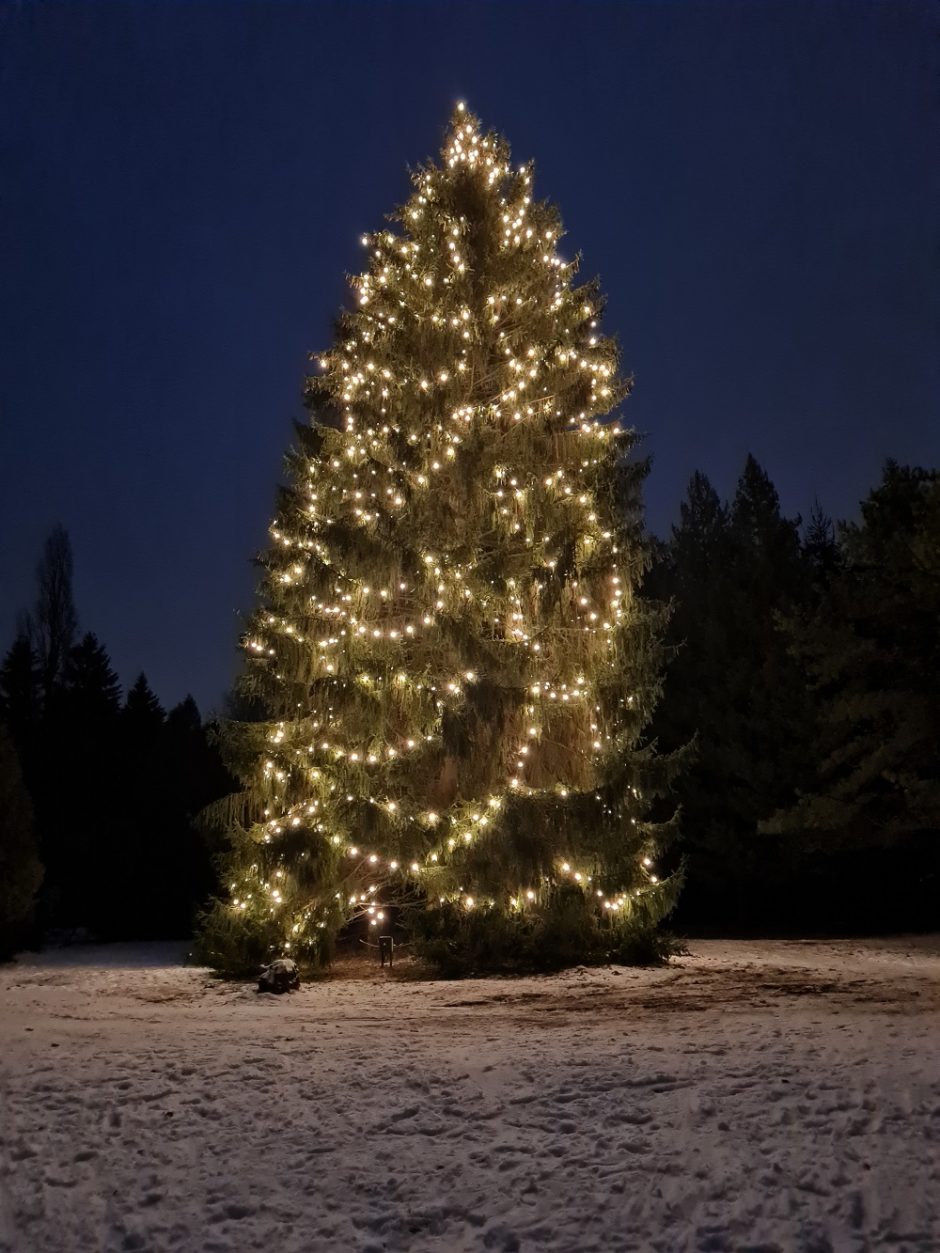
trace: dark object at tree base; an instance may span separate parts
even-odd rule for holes
[[[297,964],[291,959],[282,958],[274,961],[262,972],[258,982],[258,992],[264,992],[280,994],[300,989],[300,978]]]
[[[379,936],[379,950],[381,966],[384,968],[386,961],[390,969],[393,965],[394,943],[393,937],[388,935]]]

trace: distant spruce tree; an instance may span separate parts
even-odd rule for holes
[[[121,714],[118,756],[122,773],[117,788],[124,820],[118,832],[109,873],[113,876],[112,906],[102,929],[113,938],[182,938],[191,935],[196,913],[216,886],[211,863],[212,849],[195,816],[207,805],[232,789],[232,781],[221,767],[216,749],[209,745],[196,703],[189,696],[166,715],[142,673],[129,690]]]
[[[140,673],[132,686],[128,689],[122,714],[122,722],[131,739],[137,742],[142,749],[155,745],[158,741],[165,722],[166,715],[157,697],[150,687],[145,674]]]
[[[112,906],[115,877],[116,832],[121,821],[119,794],[120,771],[118,754],[121,689],[107,653],[95,635],[89,632],[68,652],[60,681],[49,694],[43,718],[43,761],[37,766],[35,791],[47,876],[44,886],[45,921],[49,926],[71,930],[85,926],[98,934]]]
[[[185,911],[185,934],[191,934],[197,912],[222,891],[218,869],[225,847],[224,834],[218,826],[203,820],[203,816],[213,803],[233,792],[238,784],[224,766],[220,752],[218,724],[211,720],[204,724],[194,699],[189,696],[168,712],[165,731],[165,749],[167,760],[167,779],[174,809],[185,829],[186,841],[182,864],[185,868],[186,899],[182,907]],[[175,934],[184,934],[178,927]]]
[[[121,707],[121,686],[105,647],[93,633],[87,631],[80,641],[69,652],[65,663],[61,688],[62,703],[67,707],[73,722],[83,724],[87,732],[97,734],[114,726]]]
[[[694,473],[679,518],[646,584],[652,595],[674,605],[666,636],[672,653],[653,727],[661,746],[669,752],[690,741],[694,745],[690,764],[677,781],[675,790],[681,806],[681,848],[686,864],[686,884],[678,916],[679,924],[723,930],[754,926],[779,909],[779,888],[770,842],[758,833],[759,823],[795,793],[807,767],[811,714],[799,666],[790,655],[778,616],[800,602],[806,580],[797,522],[782,517],[774,485],[754,458],[749,455],[730,506],[723,504],[706,476]]]
[[[789,652],[780,617],[802,603],[806,590],[806,572],[800,538],[800,520],[782,517],[778,494],[767,474],[750,455],[738,484],[730,514],[738,633],[733,637],[737,659],[729,674],[738,720],[738,729],[747,764],[738,782],[742,809],[756,821],[793,796],[808,766],[808,743],[812,719],[801,669]]]
[[[176,805],[180,811],[195,819],[210,803],[231,793],[236,783],[224,768],[218,746],[219,724],[212,720],[204,723],[194,699],[188,696],[168,712],[166,723],[166,740]]]
[[[117,755],[120,771],[115,790],[121,819],[110,827],[111,846],[98,849],[106,863],[101,873],[111,886],[108,908],[99,914],[98,929],[109,938],[160,938],[163,934],[163,916],[175,913],[171,903],[177,883],[186,876],[175,846],[171,804],[163,748],[165,712],[142,672],[127,692],[119,717]]]
[[[647,559],[640,492],[647,466],[633,455],[635,436],[607,417],[630,388],[618,373],[617,347],[598,325],[603,303],[596,283],[574,286],[577,264],[557,255],[562,226],[555,208],[534,197],[532,166],[511,166],[507,143],[458,109],[439,160],[413,174],[413,194],[389,227],[367,237],[368,263],[307,396],[315,425],[299,431],[265,557],[260,602],[244,641],[248,664],[242,689],[264,716],[226,726],[227,759],[244,789],[228,806],[233,850],[227,875],[229,894],[206,919],[201,953],[217,967],[243,969],[285,952],[315,964],[328,959],[334,937],[353,919],[388,925],[389,911],[406,908],[423,952],[451,971],[541,965],[659,952],[654,925],[672,906],[675,884],[661,881],[653,864],[670,832],[650,819],[650,806],[674,769],[643,737],[658,691],[660,611],[634,595]]]
[[[817,500],[813,506],[808,523],[805,528],[802,543],[804,561],[810,584],[810,603],[825,593],[841,566],[842,554],[836,538],[835,525]]]

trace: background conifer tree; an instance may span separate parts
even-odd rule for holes
[[[231,825],[230,899],[214,908],[203,928],[201,952],[220,967],[242,968],[284,950],[309,961],[324,961],[336,933],[358,913],[383,928],[390,908],[410,903],[413,928],[430,956],[453,969],[545,964],[653,950],[653,927],[671,905],[675,884],[659,882],[653,863],[668,830],[648,821],[649,805],[665,788],[674,763],[658,758],[641,737],[658,692],[660,610],[634,596],[647,560],[640,496],[646,465],[632,457],[636,436],[605,418],[627,394],[614,341],[600,330],[602,302],[596,282],[575,286],[578,263],[558,255],[562,226],[555,208],[534,198],[532,166],[512,167],[506,142],[459,107],[446,136],[440,162],[415,171],[412,195],[388,227],[364,238],[368,267],[351,281],[355,297],[306,392],[314,424],[299,430],[263,563],[260,605],[246,633],[242,707],[262,716],[226,727],[227,757],[243,788],[225,806]]]
[[[782,891],[780,866],[770,840],[758,834],[758,823],[793,798],[811,763],[812,718],[799,664],[793,658],[778,619],[803,601],[806,580],[797,522],[781,515],[777,493],[767,474],[752,456],[748,456],[730,505],[723,505],[708,478],[694,473],[669,541],[663,547],[646,586],[655,597],[675,603],[666,638],[674,651],[667,670],[663,699],[656,712],[653,727],[664,750],[695,740],[692,760],[675,787],[683,814],[681,849],[686,865],[686,886],[679,912],[680,922],[695,928],[737,929],[780,924],[793,910],[792,893]]]
[[[97,935],[107,931],[103,924],[112,909],[119,881],[115,875],[114,849],[126,819],[114,801],[121,772],[117,771],[104,788],[100,774],[101,762],[119,760],[121,687],[106,649],[96,635],[87,631],[67,654],[60,683],[51,692],[45,709],[43,747],[37,810],[41,823],[43,856],[47,871],[46,891],[50,918],[62,929],[88,928]]]

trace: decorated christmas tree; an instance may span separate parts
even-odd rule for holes
[[[676,883],[656,877],[656,857],[670,829],[648,819],[674,768],[642,736],[659,690],[660,612],[636,595],[647,560],[640,499],[646,464],[634,456],[635,435],[608,416],[627,395],[615,344],[600,328],[602,301],[596,282],[575,285],[578,262],[558,255],[563,226],[554,207],[534,197],[532,165],[512,167],[508,146],[460,105],[451,120],[439,162],[416,170],[411,197],[382,230],[362,237],[368,264],[351,282],[354,299],[306,386],[311,425],[299,427],[271,531],[257,607],[243,641],[247,659],[239,690],[245,718],[225,729],[228,762],[244,787],[223,806],[232,849],[225,883],[231,894],[204,919],[200,951],[220,968],[242,969],[279,955],[324,963],[340,930],[362,915],[376,932],[404,921],[424,953],[451,969],[507,968],[656,954],[656,925],[671,906]]]

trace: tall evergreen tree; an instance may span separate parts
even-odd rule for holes
[[[732,637],[736,655],[728,675],[745,767],[736,781],[743,814],[747,813],[750,827],[794,794],[806,762],[810,715],[802,674],[789,653],[779,616],[800,603],[806,588],[798,520],[782,517],[778,494],[768,475],[752,456],[748,457],[738,484],[730,515],[734,560],[736,630]],[[763,851],[755,847],[753,855],[760,859]]]
[[[132,742],[136,743],[142,750],[151,747],[158,739],[165,722],[165,713],[157,697],[150,687],[145,675],[141,672],[127,693],[122,714],[122,720]]]
[[[84,725],[86,732],[113,725],[121,708],[121,685],[105,648],[93,633],[87,632],[69,652],[64,669],[62,685],[63,697],[76,724]]]
[[[88,927],[98,932],[112,907],[115,888],[113,855],[123,815],[115,801],[116,782],[119,778],[118,755],[121,688],[107,653],[95,635],[88,633],[68,652],[60,683],[52,692],[44,716],[42,761],[37,763],[35,791],[47,876],[44,890],[46,923],[67,928]]]
[[[758,823],[795,794],[808,752],[808,708],[801,676],[778,624],[778,616],[802,596],[802,562],[797,524],[781,516],[777,493],[764,469],[749,455],[730,507],[724,506],[706,476],[694,474],[670,540],[647,584],[653,596],[674,601],[667,637],[673,651],[653,729],[667,751],[693,740],[693,759],[675,787],[682,809],[682,849],[687,862],[686,884],[679,917],[687,926],[746,927],[767,921],[779,891],[770,842],[758,835]]]
[[[356,297],[306,394],[314,426],[300,429],[273,525],[258,607],[244,641],[249,661],[242,689],[264,708],[264,720],[228,726],[227,752],[244,790],[227,806],[232,820],[231,896],[206,921],[202,949],[217,965],[238,966],[284,951],[322,962],[338,929],[360,913],[379,926],[390,907],[411,900],[426,952],[454,967],[558,962],[631,950],[670,906],[674,886],[659,881],[653,864],[667,832],[649,820],[649,803],[665,788],[671,768],[642,740],[658,691],[659,611],[634,595],[647,558],[639,498],[646,465],[632,456],[636,437],[616,422],[601,421],[630,391],[618,374],[616,344],[599,329],[602,302],[596,282],[574,286],[577,264],[558,256],[562,227],[554,207],[534,198],[532,165],[512,168],[507,144],[460,107],[452,119],[439,163],[419,168],[395,226],[364,237],[369,266],[351,282]]]
[[[194,818],[211,803],[233,791],[234,781],[226,772],[216,743],[218,729],[215,723],[204,724],[195,701],[190,695],[169,711],[166,720],[166,734],[169,754],[172,764],[171,772],[178,797],[180,810]]]
[[[759,556],[754,566],[752,580],[757,581],[769,571],[776,571],[778,580],[783,575],[792,587],[799,583],[799,518],[792,520],[781,516],[779,496],[769,476],[753,455],[749,453],[737,485],[730,515],[731,524],[739,544]]]
[[[202,820],[201,815],[215,802],[231,793],[237,784],[224,766],[218,744],[218,726],[212,722],[204,724],[195,701],[189,696],[168,712],[165,730],[165,741],[167,785],[175,812],[185,827],[186,849],[184,858],[186,895],[185,904],[186,933],[190,934],[195,916],[211,896],[219,893],[218,866],[225,848],[225,832],[219,826]],[[184,933],[177,927],[176,935]]]
[[[92,855],[100,863],[100,880],[108,885],[107,906],[99,911],[97,929],[111,938],[153,938],[180,933],[175,904],[178,894],[186,891],[187,870],[178,814],[172,802],[163,740],[165,713],[142,673],[128,691],[119,716],[116,759],[121,770],[114,789],[121,820],[111,826]]]

